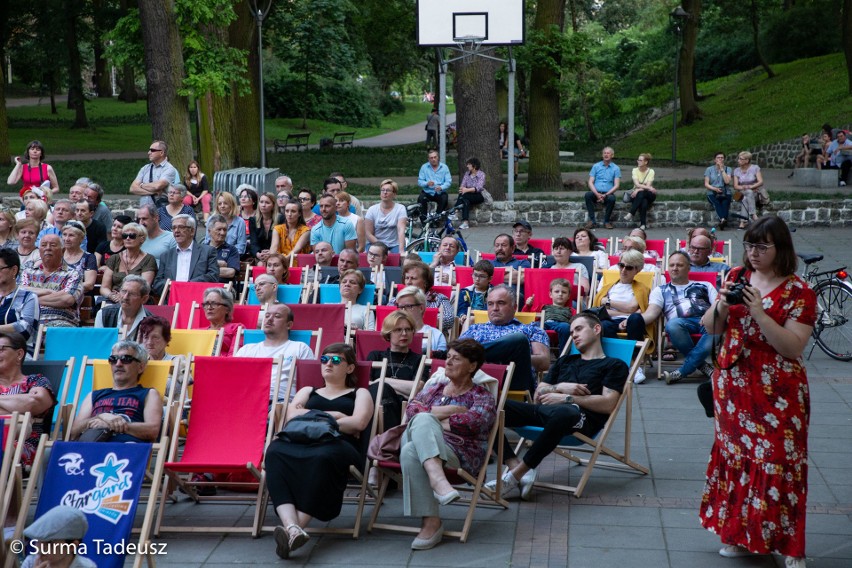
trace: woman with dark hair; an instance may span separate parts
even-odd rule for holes
[[[161,360],[168,361],[182,357],[179,355],[170,355],[166,351],[171,339],[171,323],[163,317],[151,315],[144,318],[140,323],[138,329],[138,335],[139,343],[145,347],[149,354],[150,360],[157,361]]]
[[[719,553],[726,558],[777,552],[786,556],[786,568],[804,568],[807,497],[809,398],[807,374],[802,355],[815,323],[816,294],[795,273],[797,262],[790,231],[778,216],[764,216],[752,224],[745,233],[743,265],[730,271],[714,308],[706,312],[701,322],[709,334],[725,334],[717,359],[718,368],[712,379],[715,416],[715,435],[700,512],[702,526],[719,535],[723,545]]]
[[[202,206],[203,216],[205,224],[210,215],[211,209],[211,202],[212,196],[209,190],[208,181],[206,176],[200,169],[199,163],[195,160],[191,160],[187,168],[187,174],[184,179],[184,183],[188,191],[188,193],[184,199],[184,204],[191,207],[195,207],[200,202]]]
[[[587,268],[581,263],[573,262],[569,259],[573,253],[573,246],[570,240],[566,237],[556,237],[553,242],[552,249],[553,263],[546,267],[553,269],[572,269],[576,271],[578,275],[578,284],[583,291],[588,291],[590,288],[590,276]]]
[[[440,309],[441,329],[447,335],[454,324],[454,316],[452,303],[446,295],[432,290],[434,279],[432,269],[426,264],[421,261],[413,261],[405,264],[403,268],[403,285],[408,286],[413,286],[421,290],[425,296],[426,302],[424,307],[429,308],[436,307]],[[391,301],[391,305],[396,305],[397,298]]]
[[[287,256],[293,253],[297,254],[310,252],[310,230],[304,219],[301,205],[298,201],[290,200],[284,205],[284,223],[274,227],[270,248],[271,251]]]
[[[315,444],[297,444],[278,437],[268,447],[265,458],[266,480],[270,497],[282,524],[275,528],[274,537],[278,556],[285,559],[308,541],[309,536],[303,529],[314,517],[326,523],[340,515],[350,466],[363,467],[365,442],[359,438],[372,419],[374,405],[368,389],[357,388],[355,351],[348,344],[334,343],[325,348],[320,359],[322,376],[325,384],[323,388],[306,387],[299,390],[288,407],[286,414],[287,422],[312,410],[320,410],[328,413],[337,421],[341,436],[331,441]]]
[[[302,209],[303,220],[309,229],[322,221],[322,217],[314,212],[313,208],[316,204],[317,199],[315,193],[311,190],[307,188],[300,188],[298,192],[298,200]]]
[[[264,194],[259,196],[258,201],[258,207],[255,216],[249,221],[250,225],[250,250],[253,257],[260,262],[265,262],[270,254],[277,251],[271,248],[274,230],[274,226],[279,223],[279,215],[277,203],[274,197],[270,194]]]
[[[574,231],[573,238],[573,245],[575,254],[579,256],[589,256],[594,257],[599,269],[608,269],[610,266],[608,254],[603,249],[598,239],[591,230],[583,228],[579,228]]]
[[[266,268],[266,274],[273,276],[278,284],[289,284],[289,271],[287,258],[280,254],[271,254],[267,259],[265,264]]]
[[[45,426],[57,401],[49,380],[40,374],[24,375],[22,371],[22,363],[26,355],[26,339],[17,332],[0,331],[0,414],[23,413],[30,412],[33,418],[32,429],[24,444],[21,457],[24,466],[31,466],[41,434],[46,433]]]
[[[121,253],[125,249],[123,235],[123,230],[126,225],[132,223],[133,219],[129,216],[125,215],[117,215],[114,219],[110,229],[110,239],[99,244],[95,251],[96,258],[98,263],[99,271],[103,272],[107,262],[111,256]]]
[[[421,530],[410,546],[415,550],[431,549],[442,541],[443,529],[438,505],[448,505],[461,497],[449,482],[443,467],[461,468],[475,476],[486,459],[488,435],[496,417],[496,380],[486,376],[480,381],[475,381],[474,377],[485,361],[485,348],[474,339],[461,339],[449,343],[445,367],[435,372],[422,390],[406,407],[407,426],[401,442],[400,462],[402,467],[404,515],[422,517]]]
[[[486,176],[481,170],[481,164],[478,158],[472,157],[467,160],[465,165],[467,169],[459,185],[459,196],[454,206],[462,205],[462,223],[459,228],[463,230],[469,229],[468,221],[471,207],[485,202],[481,192],[484,188]]]
[[[56,175],[52,167],[44,162],[45,157],[44,148],[41,142],[34,140],[29,143],[23,156],[15,157],[15,165],[7,180],[7,185],[14,185],[22,180],[23,184],[19,195],[23,197],[24,191],[35,186],[46,192],[47,201],[51,200],[53,194],[60,191]]]

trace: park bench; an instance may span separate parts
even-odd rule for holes
[[[303,132],[299,133],[292,133],[287,135],[286,139],[282,140],[277,138],[273,140],[273,144],[275,152],[288,150],[292,148],[296,150],[308,147],[310,132]]]
[[[333,146],[338,146],[342,148],[346,146],[352,146],[356,132],[352,131],[353,132],[335,132],[333,136],[332,143]]]

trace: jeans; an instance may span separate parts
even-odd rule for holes
[[[700,318],[694,317],[674,318],[666,322],[665,330],[669,337],[672,344],[685,358],[680,370],[682,376],[687,376],[696,370],[706,359],[712,348],[714,336],[706,333],[705,329],[700,323]],[[695,344],[690,334],[700,334],[701,338]]]
[[[544,321],[544,329],[556,331],[558,339],[558,351],[561,353],[564,347],[570,338],[570,324],[565,322],[559,322],[550,320]]]
[[[626,331],[628,339],[636,341],[641,341],[645,339],[646,327],[643,317],[638,313],[634,313],[627,317]],[[620,322],[625,320],[624,316],[619,318],[610,320],[605,320],[601,322],[603,330],[603,337],[616,338],[621,330],[619,326]]]
[[[533,394],[536,384],[536,375],[532,368],[531,357],[531,347],[529,339],[522,333],[511,333],[495,341],[483,344],[486,351],[486,362],[507,365],[512,361],[516,365],[512,381],[510,386],[511,390],[527,390]]]
[[[590,221],[596,224],[595,213],[595,205],[598,203],[597,198],[592,191],[585,192],[585,202]],[[611,216],[616,202],[615,193],[607,195],[604,199],[604,223],[611,223]]]
[[[470,193],[460,194],[457,199],[455,205],[462,204],[461,217],[463,221],[468,221],[471,207],[480,204],[484,202],[484,198],[480,192],[468,192]]]
[[[728,220],[732,197],[730,193],[724,193],[707,192],[707,199],[713,206],[720,221],[721,219]]]
[[[656,194],[649,191],[640,191],[632,201],[630,211],[631,215],[634,215],[638,210],[640,217],[640,225],[647,225],[647,213],[654,202],[656,198]]]

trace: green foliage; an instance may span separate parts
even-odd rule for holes
[[[131,66],[136,73],[144,70],[144,56],[139,12],[137,8],[131,8],[124,17],[119,19],[113,29],[108,32],[104,38],[106,46],[105,55],[116,67]]]
[[[763,26],[765,30],[763,37],[766,57],[773,62],[787,62],[802,58],[814,57],[836,52],[841,44],[838,20],[837,3],[832,0],[817,0],[811,3],[794,5],[786,11],[773,11],[766,14]]]
[[[388,94],[386,94],[381,97],[379,104],[379,109],[383,117],[384,116],[388,116],[392,114],[401,114],[405,112],[405,107],[402,101],[398,98],[393,97]]]

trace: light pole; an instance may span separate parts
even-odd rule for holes
[[[266,168],[266,162],[265,130],[264,121],[264,100],[262,50],[262,27],[263,21],[268,14],[271,8],[272,0],[250,0],[250,6],[253,16],[256,20],[257,24],[258,49],[259,86],[258,87],[259,95],[260,145],[261,155],[261,160],[260,164],[261,168]],[[264,3],[266,4],[265,9],[262,8]]]
[[[675,36],[675,60],[673,84],[672,136],[671,161],[672,166],[676,165],[677,139],[678,90],[679,78],[680,46],[680,40],[682,36],[682,27],[685,21],[690,18],[690,14],[684,10],[681,6],[677,6],[670,14],[670,18]]]

